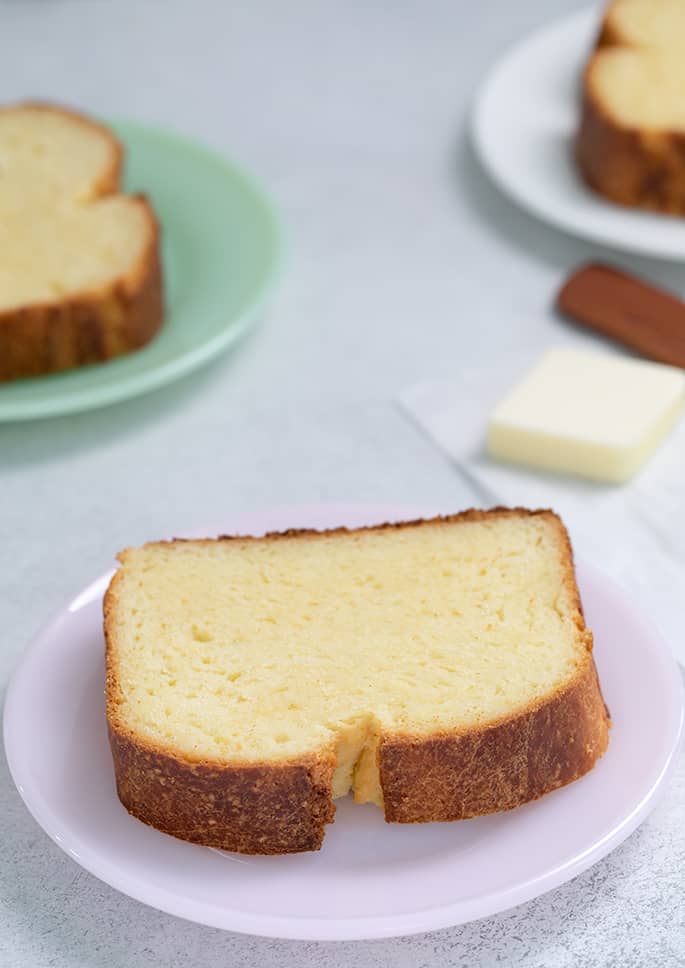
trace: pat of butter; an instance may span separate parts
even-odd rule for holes
[[[567,472],[598,480],[618,483],[627,480],[640,468],[672,429],[685,403],[685,371],[665,365],[568,349],[555,349],[546,354],[527,377],[497,406],[490,419],[488,430],[488,449],[492,457],[553,471]]]

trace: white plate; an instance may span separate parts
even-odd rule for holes
[[[671,768],[682,730],[683,713],[681,680],[667,648],[609,579],[588,566],[580,566],[579,579],[589,623],[596,633],[596,657],[603,689],[614,723],[608,752],[588,777],[513,812],[453,824],[385,825],[377,808],[342,802],[320,853],[278,857],[244,857],[188,844],[158,832],[130,817],[116,798],[104,718],[104,672],[101,603],[111,572],[90,585],[56,616],[28,650],[9,687],[5,711],[5,745],[12,775],[30,811],[51,837],[82,866],[117,889],[159,909],[206,924],[239,932],[302,939],[354,939],[401,935],[448,926],[489,915],[521,903],[570,879],[616,847],[648,813]],[[412,511],[390,507],[314,506],[222,522],[220,531],[259,533],[275,527],[355,525],[404,517]]]
[[[685,260],[685,218],[643,212],[615,205],[590,190],[582,181],[573,162],[572,143],[579,121],[580,73],[596,39],[601,12],[595,8],[578,12],[534,33],[508,53],[492,70],[478,96],[472,116],[472,136],[479,159],[501,190],[530,212],[572,234],[617,248],[668,259]]]

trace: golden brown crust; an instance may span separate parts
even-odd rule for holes
[[[335,810],[332,799],[333,758],[312,758],[309,762],[235,766],[190,761],[157,750],[129,737],[110,725],[109,734],[119,798],[128,811],[144,822],[168,834],[202,845],[249,854],[274,854],[318,850],[322,843],[326,824],[333,821]]]
[[[121,690],[116,664],[116,624],[112,619],[120,576],[119,571],[112,579],[104,599],[104,626],[106,646],[106,701],[108,732],[119,799],[131,814],[155,828],[184,840],[212,847],[249,854],[274,854],[318,850],[322,844],[326,825],[334,820],[335,811],[332,795],[334,757],[329,753],[290,762],[230,764],[191,758],[171,752],[133,733],[120,719],[118,709]]]
[[[154,213],[145,199],[140,196],[136,201],[144,209],[149,226],[149,241],[143,257],[132,273],[116,280],[105,290],[87,292],[53,301],[0,311],[0,381],[49,373],[87,364],[101,362],[143,346],[155,335],[163,321],[162,281],[159,257],[159,232]]]
[[[578,630],[587,650],[587,660],[575,678],[552,696],[509,718],[458,734],[450,733],[427,738],[407,735],[383,737],[379,747],[379,766],[386,821],[407,823],[457,820],[507,810],[535,799],[586,774],[605,751],[608,743],[609,713],[602,697],[592,653],[592,633],[584,626],[582,605],[575,577],[571,542],[562,521],[552,510],[496,509],[491,512],[466,512],[468,518],[492,514],[523,514],[544,516],[555,525],[567,562],[565,584],[578,614]]]
[[[595,50],[590,57],[584,71],[581,122],[575,141],[575,158],[582,177],[591,188],[617,204],[673,214],[685,214],[685,137],[682,132],[668,130],[658,131],[625,125],[616,120],[598,93],[593,76],[596,65],[612,48],[639,51],[642,45],[623,31],[614,4],[610,3],[603,18]]]
[[[0,311],[0,382],[45,374],[93,363],[99,363],[140,348],[150,341],[160,328],[164,316],[159,224],[147,198],[140,196],[126,196],[143,211],[147,228],[148,240],[141,258],[129,273],[114,279],[105,287]],[[0,108],[5,113],[16,107],[52,111],[99,132],[111,144],[110,159],[96,183],[93,199],[118,193],[123,160],[123,147],[109,130],[88,118],[67,109],[38,102],[26,102],[19,105]]]
[[[685,138],[681,133],[668,131],[657,132],[624,126],[614,119],[595,91],[592,80],[592,59],[585,74],[581,121],[575,144],[575,155],[579,169],[584,179],[592,189],[618,204],[676,214],[685,214]]]
[[[587,773],[606,749],[608,741],[608,719],[600,691],[592,655],[588,654],[586,666],[576,680],[536,707],[497,724],[458,735],[445,735],[432,738],[390,737],[382,740],[379,752],[380,775],[384,798],[386,820],[403,823],[460,820],[510,809],[535,799],[575,780]]]
[[[603,19],[600,29],[596,44],[597,48],[621,45],[625,46],[627,45],[632,46],[615,22],[612,5],[610,5]]]
[[[563,533],[562,539],[570,552],[570,542],[565,528],[559,516],[552,509],[538,509],[534,510],[517,507],[513,508],[498,506],[487,510],[477,509],[469,509],[449,515],[440,515],[427,519],[417,519],[348,528],[344,526],[324,529],[300,528],[292,528],[281,531],[267,533],[259,537],[248,535],[221,535],[216,538],[195,539],[181,538],[149,543],[145,546],[181,544],[191,541],[196,544],[213,544],[217,541],[276,541],[294,537],[315,539],[335,535],[373,531],[395,530],[440,524],[449,524],[461,522],[478,522],[506,516],[546,517],[554,521]],[[117,555],[118,561],[123,561],[126,555],[126,549]]]
[[[578,632],[587,649],[586,660],[576,676],[553,695],[508,718],[460,733],[442,733],[429,736],[384,733],[379,740],[378,761],[386,821],[398,822],[455,820],[508,809],[538,797],[585,774],[607,748],[609,720],[592,659],[592,635],[584,625],[568,533],[554,511],[498,508],[489,511],[471,510],[440,518],[355,529],[377,531],[459,521],[481,521],[503,516],[544,516],[554,523],[567,560],[565,583],[578,610]],[[320,848],[326,824],[333,821],[332,784],[334,757],[329,750],[305,759],[283,763],[239,764],[190,760],[130,732],[119,720],[118,708],[121,692],[116,666],[116,624],[113,616],[121,572],[115,575],[105,596],[104,618],[107,658],[107,716],[118,794],[125,807],[139,819],[184,840],[247,853],[282,853]],[[269,541],[295,535],[309,540],[347,531],[340,527],[329,531],[295,530],[267,535]],[[222,540],[265,540],[226,536]]]

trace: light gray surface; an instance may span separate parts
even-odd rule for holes
[[[568,0],[404,3],[266,2],[55,1],[0,3],[2,97],[49,96],[105,114],[167,123],[231,153],[268,183],[285,219],[289,242],[287,273],[269,316],[240,350],[177,385],[143,399],[92,414],[0,428],[0,572],[2,576],[0,676],[3,683],[33,633],[64,599],[111,563],[113,552],[127,543],[220,520],[225,514],[277,504],[332,500],[411,503],[456,510],[474,500],[454,472],[398,413],[393,401],[400,388],[418,379],[455,377],[474,360],[504,354],[522,342],[546,345],[572,336],[546,307],[564,271],[603,250],[566,237],[524,216],[493,190],[478,170],[465,143],[463,125],[470,97],[487,67],[509,43],[545,19],[578,6]],[[206,929],[150,910],[97,882],[57,849],[29,817],[1,766],[0,967],[11,968],[295,966],[622,966],[685,965],[685,770],[681,759],[677,777],[654,814],[619,850],[575,881],[512,912],[474,924],[411,939],[336,945],[259,940]],[[619,262],[682,289],[679,267],[620,256]]]

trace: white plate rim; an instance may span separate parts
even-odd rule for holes
[[[502,193],[530,214],[569,235],[622,251],[673,261],[685,261],[685,218],[619,206],[586,188],[587,198],[593,202],[596,211],[603,210],[615,225],[610,232],[585,221],[582,216],[573,216],[549,206],[534,193],[528,192],[512,174],[508,166],[497,161],[490,147],[487,132],[493,94],[503,77],[510,73],[512,64],[529,48],[537,45],[547,37],[566,31],[572,36],[581,29],[590,32],[593,25],[598,24],[602,8],[592,5],[563,16],[534,30],[512,45],[487,73],[477,92],[468,115],[467,129],[477,158],[492,181]],[[653,231],[648,240],[641,230],[650,225]],[[654,238],[659,232],[663,236],[660,242]]]
[[[115,568],[104,573],[67,601],[32,640],[15,669],[7,689],[3,720],[5,749],[10,772],[27,809],[52,840],[90,874],[137,901],[170,914],[208,926],[256,936],[297,940],[356,940],[404,936],[449,927],[496,914],[546,893],[580,874],[621,844],[654,808],[674,768],[683,742],[684,710],[682,682],[677,665],[663,639],[631,605],[625,592],[614,580],[595,567],[581,561],[579,568],[619,596],[652,643],[655,658],[670,683],[669,707],[671,711],[673,739],[655,782],[628,814],[604,837],[568,862],[510,889],[407,914],[347,918],[343,919],[261,915],[199,902],[146,884],[90,851],[54,813],[39,791],[34,788],[24,764],[15,755],[14,725],[26,679],[30,682],[31,664],[39,660],[41,650],[70,615],[103,594]],[[334,516],[366,511],[373,518],[382,510],[387,520],[420,516],[426,512],[389,505],[317,505],[277,509],[278,513],[318,511],[325,507]],[[201,537],[209,533],[262,533],[259,523],[267,514],[239,515],[219,529],[200,528],[191,532]]]

